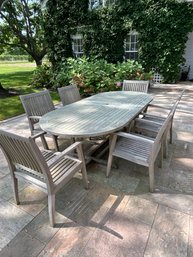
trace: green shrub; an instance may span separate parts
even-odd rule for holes
[[[71,73],[71,80],[70,82],[77,85],[82,93],[93,93],[107,91],[115,90],[116,89],[115,82],[114,73],[115,75],[115,66],[112,64],[108,63],[104,60],[93,60],[95,59],[90,60],[86,58],[82,58],[77,60],[73,59],[68,59],[68,64],[70,65]]]
[[[137,62],[129,60],[126,62],[115,64],[109,63],[103,59],[91,59],[84,57],[76,59],[70,58],[69,57],[65,63],[62,63],[54,72],[51,66],[43,65],[35,70],[33,77],[32,85],[38,88],[41,87],[54,89],[71,84],[77,85],[79,89],[81,94],[86,94],[102,92],[119,90],[121,89],[120,85],[121,85],[124,79],[148,80],[152,80],[152,72],[145,73],[143,67]]]
[[[153,73],[151,72],[148,73],[144,72],[144,70],[141,64],[140,64],[136,61],[130,60],[125,61],[127,62],[118,63],[116,66],[116,73],[115,75],[116,81],[131,80],[152,80],[153,76]]]
[[[133,61],[129,61],[116,64],[108,63],[105,60],[91,59],[83,57],[78,59],[68,58],[67,62],[63,63],[60,67],[55,73],[54,86],[59,87],[64,86],[69,84],[73,84],[77,85],[80,90],[82,94],[103,92],[107,91],[120,90],[120,84],[124,79],[151,80],[152,78],[152,73],[145,73],[141,65],[137,62]]]
[[[49,0],[47,8],[46,33],[49,56],[53,65],[57,65],[62,61],[72,55],[71,39],[70,35],[83,34],[83,51],[88,56],[94,56],[100,59],[104,59],[112,63],[116,63],[122,61],[124,53],[124,40],[131,29],[135,29],[139,34],[139,61],[147,71],[153,68],[163,76],[165,82],[172,82],[179,78],[180,68],[181,64],[184,63],[184,52],[186,45],[188,33],[193,30],[193,5],[187,1],[169,0],[140,0],[132,1],[118,0],[111,6],[89,10],[88,5],[88,0],[69,0],[61,1]]]
[[[53,79],[53,74],[52,67],[46,64],[41,65],[43,66],[38,66],[35,71],[34,71],[32,80],[31,85],[37,88],[52,88],[54,86]]]

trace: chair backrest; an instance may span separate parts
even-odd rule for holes
[[[20,95],[20,97],[22,104],[27,116],[42,116],[47,113],[55,109],[51,96],[48,90],[45,90],[41,92],[24,95]]]
[[[135,91],[147,93],[148,92],[149,82],[150,81],[136,80],[125,80],[124,79],[123,84],[122,90],[125,91]]]
[[[178,105],[185,91],[185,89],[183,90],[182,91],[175,102],[171,110],[172,120],[173,118],[173,117],[177,108]]]
[[[159,130],[155,139],[153,149],[152,148],[153,154],[156,154],[156,150],[158,149],[158,145],[161,144],[161,141],[164,134],[166,132],[169,125],[172,121],[174,113],[173,112],[173,107],[172,109],[169,113],[167,117]]]
[[[64,105],[70,104],[75,102],[81,100],[81,97],[78,89],[76,85],[68,85],[70,86],[66,86],[64,87],[58,88],[58,92],[62,103]]]
[[[12,133],[1,130],[0,131],[0,147],[4,153],[9,165],[10,170],[13,174],[17,169],[21,169],[23,170],[30,175],[36,175],[41,177],[44,178],[43,173],[47,178],[48,169],[49,169],[45,160],[44,159],[42,154],[40,150],[31,137],[27,138],[16,135]]]

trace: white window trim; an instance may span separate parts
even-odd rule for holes
[[[80,34],[75,34],[77,35],[71,35],[72,43],[72,47],[73,53],[77,58],[78,56],[83,54],[83,51],[82,51],[78,52],[80,51],[75,51],[74,48],[74,44],[73,40],[79,39],[82,40],[83,38],[84,37]]]
[[[129,31],[131,32],[127,35],[129,36],[134,35],[138,36],[140,34],[134,30],[133,31]],[[126,50],[126,38],[124,44],[125,52],[138,52],[138,50]]]
[[[127,45],[126,40],[125,38],[124,45],[124,51],[125,55],[127,52],[127,54],[132,53],[138,53],[138,49],[135,48],[135,50],[126,50],[126,43]],[[135,30],[130,30],[130,33],[129,31],[128,36],[134,35],[138,36],[140,34]],[[130,41],[129,43],[131,43]]]

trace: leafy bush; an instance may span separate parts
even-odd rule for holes
[[[93,93],[107,91],[116,90],[114,76],[115,72],[115,68],[113,64],[109,63],[102,59],[100,60],[90,60],[86,58],[82,58],[78,60],[70,59],[68,63],[70,63],[71,71],[71,84],[75,84],[79,87],[81,92],[88,93]]]
[[[52,67],[48,65],[44,64],[42,66],[38,66],[34,72],[32,80],[31,85],[37,88],[52,88],[54,86],[53,79],[53,74]]]
[[[145,73],[143,67],[137,62],[129,60],[126,62],[116,64],[108,63],[103,59],[100,60],[96,59],[91,59],[84,57],[76,59],[70,58],[69,57],[65,63],[62,63],[54,72],[51,66],[43,65],[37,68],[34,73],[32,85],[38,87],[52,88],[54,89],[71,84],[77,85],[79,89],[81,94],[86,94],[117,90],[121,89],[120,85],[121,85],[124,79],[148,80],[152,80],[152,72]]]
[[[142,65],[135,61],[131,60],[127,60],[126,62],[118,63],[116,66],[116,73],[115,75],[116,81],[131,80],[152,80],[153,76],[153,73],[151,72],[146,73],[143,68]]]
[[[54,85],[55,87],[59,87],[64,86],[69,84],[73,84],[77,85],[80,90],[80,92],[85,94],[90,93],[94,93],[107,91],[120,90],[120,83],[125,79],[135,79],[142,80],[140,79],[151,80],[152,78],[152,73],[145,73],[141,65],[137,62],[133,61],[129,61],[121,63],[116,64],[108,63],[105,60],[91,59],[83,57],[83,58],[76,59],[70,58],[64,63],[60,67],[60,69],[55,72]]]
[[[122,0],[116,1],[114,5],[107,7],[88,10],[88,0],[71,0],[61,1],[49,0],[48,3],[46,28],[46,32],[50,59],[54,65],[58,65],[62,61],[72,55],[72,51],[70,34],[74,35],[77,33],[83,35],[83,47],[84,53],[88,56],[94,56],[100,59],[104,59],[111,63],[115,63],[122,61],[124,52],[124,40],[131,29],[135,29],[139,34],[139,61],[147,71],[153,68],[164,77],[165,82],[175,81],[179,77],[180,65],[185,62],[183,57],[187,39],[188,32],[193,30],[193,5],[187,1],[167,0],[144,0],[128,1]]]

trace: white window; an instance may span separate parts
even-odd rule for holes
[[[73,35],[71,36],[72,42],[72,48],[74,57],[76,57],[77,58],[82,56],[83,54],[83,40],[82,35]]]
[[[125,52],[125,57],[126,61],[128,59],[137,60],[138,58],[138,33],[135,31],[131,31],[127,37],[126,37],[124,46]]]

